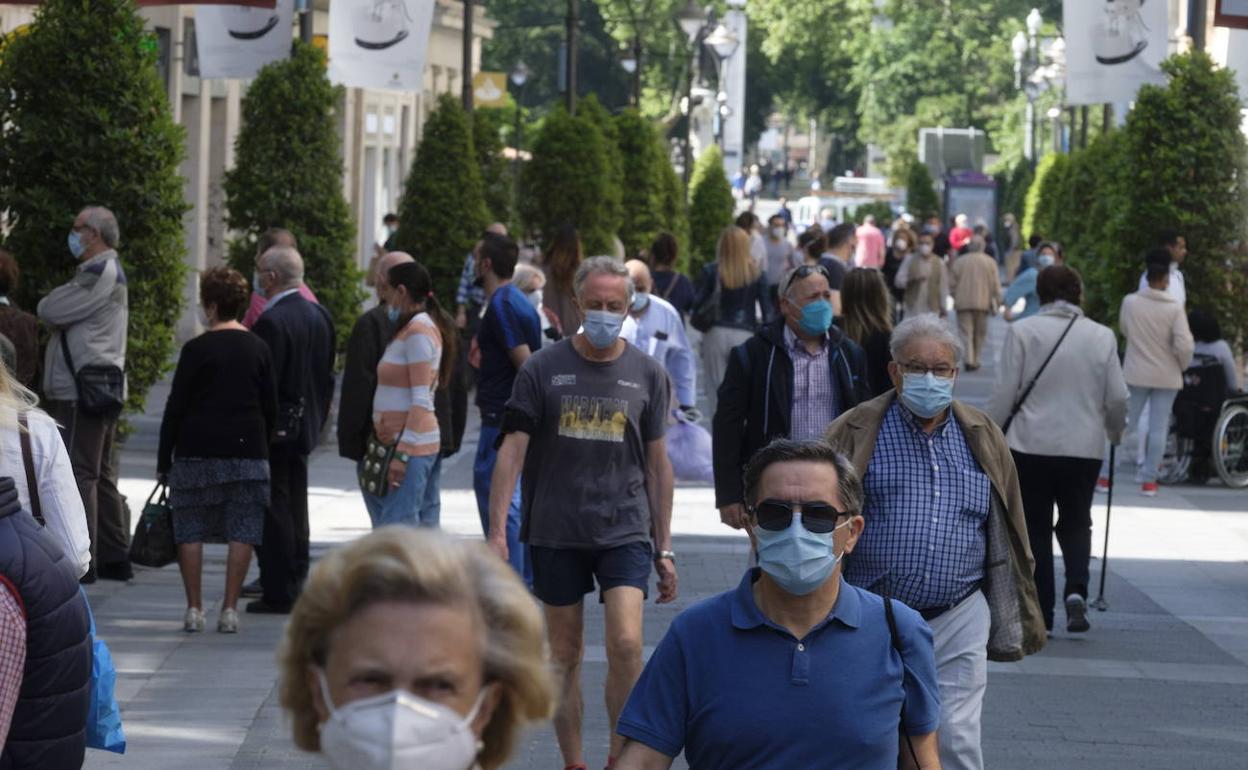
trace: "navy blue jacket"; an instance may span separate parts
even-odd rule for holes
[[[293,406],[302,404],[302,416],[299,434],[291,437],[287,446],[299,454],[308,455],[318,445],[329,411],[334,389],[334,366],[336,354],[335,332],[328,311],[295,292],[285,297],[262,314],[253,327],[253,332],[268,344],[272,357],[272,368],[277,385],[278,403],[277,425],[282,426],[284,411]]]
[[[713,419],[713,460],[716,507],[744,502],[742,472],[751,456],[774,439],[786,438],[790,435],[794,368],[783,338],[784,319],[760,327],[753,337],[732,350],[723,382],[719,387],[717,409]],[[834,325],[829,331],[829,363],[837,403],[842,413],[870,399],[865,352]]]

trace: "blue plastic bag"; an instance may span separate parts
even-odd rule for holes
[[[712,455],[712,436],[708,431],[696,423],[683,421],[678,415],[676,422],[669,426],[667,434],[667,450],[677,479],[684,481],[714,482]]]
[[[83,598],[88,611],[93,649],[91,696],[86,727],[87,747],[124,754],[126,746],[119,707],[114,694],[116,674],[110,651],[105,642],[97,637],[95,621],[84,591]]]

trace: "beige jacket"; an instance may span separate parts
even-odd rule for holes
[[[950,286],[954,297],[956,311],[986,311],[995,312],[1002,302],[1002,294],[997,263],[993,258],[984,253],[968,253],[955,259],[950,268]]]
[[[1166,292],[1149,288],[1124,297],[1119,314],[1119,325],[1127,341],[1123,370],[1126,382],[1131,386],[1180,390],[1183,386],[1183,371],[1190,365],[1194,350],[1194,343],[1182,305]]]
[[[903,309],[906,317],[928,313],[942,313],[945,309],[945,297],[949,295],[947,270],[941,258],[934,255],[925,257],[913,252],[905,257],[898,270],[895,280],[896,287],[904,291]]]
[[[985,413],[955,401],[951,411],[963,432],[971,452],[991,481],[994,494],[986,528],[986,559],[982,589],[989,604],[991,619],[987,655],[993,661],[1016,661],[1040,651],[1046,643],[1046,630],[1037,597],[1033,574],[1034,562],[1030,548],[1017,472],[1007,444],[999,429]],[[866,475],[885,414],[895,399],[895,391],[890,391],[845,413],[829,427],[826,439],[849,457],[862,478]]]

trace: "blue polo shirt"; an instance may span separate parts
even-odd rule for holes
[[[509,283],[498,288],[489,299],[477,336],[481,356],[476,403],[483,413],[496,414],[499,418],[512,391],[517,371],[510,357],[510,350],[528,344],[531,353],[536,353],[541,345],[541,322],[536,310],[520,290]]]
[[[896,767],[901,710],[904,701],[907,733],[915,736],[937,731],[940,706],[931,630],[917,613],[894,600],[894,609],[903,655],[893,649],[882,598],[841,581],[839,596],[829,616],[800,640],[765,617],[755,603],[752,587],[760,572],[755,568],[747,572],[737,589],[698,603],[678,616],[653,654],[618,720],[618,733],[673,758],[683,750],[693,770]]]

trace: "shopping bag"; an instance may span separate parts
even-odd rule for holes
[[[105,642],[97,637],[95,623],[84,591],[83,599],[88,611],[93,656],[90,704],[86,726],[87,747],[124,754],[126,745],[119,708],[114,695],[116,672],[109,649]]]
[[[706,429],[693,422],[688,422],[681,419],[679,413],[676,422],[667,429],[667,449],[676,478],[683,481],[714,482],[712,455],[712,436]]]
[[[130,561],[143,566],[161,568],[177,560],[177,551],[173,529],[171,508],[168,503],[167,489],[162,484],[157,484],[144,506],[140,521],[136,528],[130,549]],[[159,498],[153,504],[153,498],[160,492]]]

